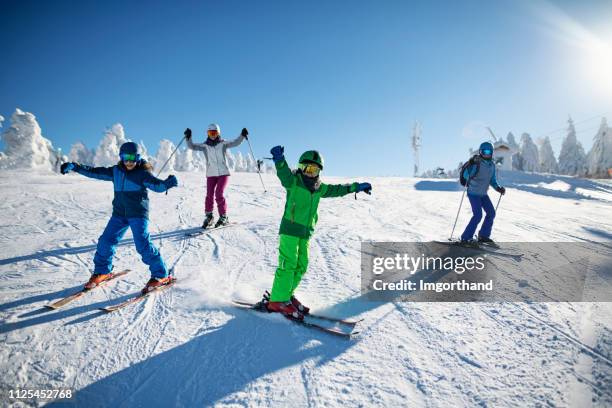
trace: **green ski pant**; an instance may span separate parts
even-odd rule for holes
[[[279,236],[279,264],[276,271],[271,293],[270,301],[275,302],[284,302],[289,301],[307,269],[308,265],[308,261],[309,239],[282,234]]]

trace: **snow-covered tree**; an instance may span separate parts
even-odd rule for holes
[[[245,171],[248,172],[257,172],[257,164],[255,160],[253,159],[252,155],[248,154],[247,153],[245,161],[246,163],[246,167]]]
[[[568,120],[568,132],[562,144],[558,162],[559,164],[559,173],[565,175],[584,175],[586,171],[586,156],[582,145],[577,141],[575,128],[571,116]]]
[[[546,173],[557,174],[559,171],[558,164],[553,151],[550,141],[548,136],[541,141],[539,152],[539,161],[540,171]]]
[[[190,172],[195,170],[195,167],[193,157],[193,150],[186,147],[177,149],[176,156],[177,156],[175,166],[177,171],[188,171]]]
[[[139,150],[141,158],[148,162],[150,162],[150,160],[148,150],[143,140],[142,139],[139,143]],[[154,165],[153,163],[150,164]]]
[[[234,171],[238,172],[242,172],[247,171],[247,164],[241,152],[239,151],[238,151],[235,156],[235,160]]]
[[[587,156],[587,175],[591,177],[604,178],[608,177],[608,169],[612,169],[612,129],[608,127],[605,116],[602,120],[600,127],[594,138],[593,145]]]
[[[535,172],[539,171],[539,158],[538,149],[528,133],[523,133],[521,137],[520,158],[520,164],[522,171]]]
[[[228,166],[230,171],[237,171],[236,168],[236,158],[232,152],[230,151],[232,150],[227,150],[226,153],[227,160],[228,162]]]
[[[28,112],[24,112],[17,108],[11,117],[11,125],[2,133],[1,138],[4,143],[4,151],[0,159],[0,168],[32,169],[52,171],[62,158],[61,152],[56,151],[49,140],[42,136],[41,129],[34,115]]]
[[[523,169],[519,168],[520,164],[519,149],[520,151],[519,146],[515,139],[515,138],[512,132],[509,132],[507,136],[507,145],[517,153],[513,154],[512,157],[512,169],[515,170],[521,170]]]
[[[175,146],[172,141],[165,139],[160,140],[159,148],[157,154],[155,158],[155,165],[156,171],[160,171],[166,162],[168,161],[163,170],[166,172],[176,170],[176,153],[175,155],[170,158],[175,148]],[[169,157],[170,159],[168,162]]]
[[[199,151],[192,151],[192,154],[194,169],[198,171],[204,171],[206,168],[206,160],[203,152]]]
[[[87,148],[80,140],[72,145],[69,154],[69,161],[89,165],[93,165],[94,151]]]
[[[119,123],[113,125],[110,129],[106,129],[105,133],[98,147],[95,152],[93,161],[95,166],[111,166],[117,163],[119,159],[119,149],[121,145],[127,141],[123,126]]]

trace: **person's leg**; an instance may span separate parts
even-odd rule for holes
[[[474,234],[479,223],[482,217],[482,210],[481,197],[479,196],[467,194],[472,210],[473,214],[461,237],[462,240],[468,240],[473,239]]]
[[[168,271],[164,262],[158,250],[152,242],[148,229],[148,219],[142,218],[130,218],[129,223],[133,236],[136,248],[144,263],[149,266],[152,278],[163,278],[168,276]]]
[[[215,192],[215,197],[218,211],[220,216],[225,216],[227,213],[227,205],[226,200],[224,196],[224,192],[229,182],[229,175],[225,175],[223,176],[219,176],[218,179]]]
[[[308,267],[309,247],[309,239],[299,238],[297,264],[294,277],[293,284],[291,292],[292,297],[294,293],[301,281],[303,276],[306,272]]]
[[[96,252],[94,256],[94,274],[107,274],[111,272],[113,258],[116,246],[124,235],[128,227],[128,220],[125,218],[116,216],[112,216],[108,222],[103,233],[99,238]]]
[[[208,214],[213,212],[214,199],[214,195],[215,187],[217,183],[218,177],[212,176],[207,178],[207,186],[205,202],[205,213]]]
[[[482,208],[484,208],[486,215],[483,223],[479,232],[479,237],[489,238],[491,234],[492,229],[495,216],[496,216],[495,209],[488,195],[485,195],[482,199]]]
[[[294,279],[298,261],[299,242],[300,238],[282,234],[279,237],[279,264],[276,272],[270,296],[270,302],[285,302],[289,301],[292,293]]]

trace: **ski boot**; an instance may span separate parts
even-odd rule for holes
[[[477,241],[473,239],[468,239],[466,240],[462,239],[456,243],[459,245],[468,248],[478,248],[478,241]]]
[[[108,273],[104,274],[94,274],[90,277],[89,281],[85,284],[84,289],[86,290],[90,290],[94,288],[103,282],[113,277],[113,273]]]
[[[478,243],[480,244],[484,244],[495,248],[499,248],[499,245],[494,242],[491,238],[478,235]]]
[[[302,321],[304,319],[304,315],[298,311],[298,309],[289,301],[286,302],[267,302],[266,306],[267,312],[277,312],[283,314],[286,318],[294,320]]]
[[[221,215],[218,220],[214,227],[217,228],[223,226],[230,224],[229,223],[228,217],[225,215]]]
[[[153,277],[147,282],[146,286],[142,289],[142,293],[145,294],[149,292],[157,289],[160,287],[173,283],[176,279],[171,275],[168,276],[163,278],[153,278]]]
[[[204,229],[208,228],[212,223],[214,219],[213,213],[206,213],[206,214],[202,227]]]
[[[292,296],[290,300],[292,304],[300,313],[304,315],[308,315],[310,310],[310,308],[305,306],[294,296]]]

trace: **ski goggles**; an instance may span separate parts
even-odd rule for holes
[[[126,153],[122,153],[120,156],[121,160],[124,162],[135,162],[139,161],[140,157],[140,155],[138,154]]]
[[[207,130],[207,135],[212,138],[220,136],[218,131],[213,129],[214,130]]]
[[[493,153],[494,152],[490,149],[483,149],[482,151],[481,149],[481,154],[485,156],[491,156]]]
[[[313,163],[303,163],[299,165],[299,167],[304,174],[309,177],[316,177],[320,174],[321,168],[317,165]]]

